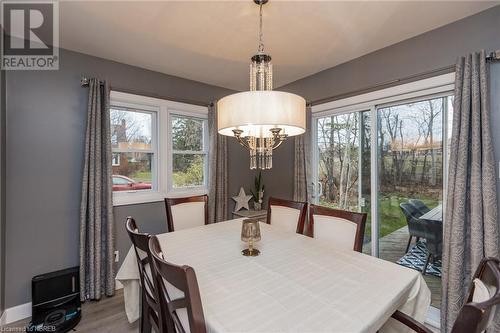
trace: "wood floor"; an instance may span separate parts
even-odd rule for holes
[[[88,302],[82,305],[82,319],[76,327],[74,331],[84,333],[135,333],[139,332],[139,328],[138,321],[132,324],[129,323],[125,314],[123,298],[123,290],[117,290],[115,297],[107,297],[98,302]],[[25,328],[30,319],[27,319],[7,325],[5,327],[14,328]],[[0,331],[7,331],[3,326]]]
[[[395,262],[401,258],[405,253],[406,247],[408,240],[408,231],[407,227],[404,227],[384,237],[380,240],[379,247],[380,258],[393,262]],[[425,275],[424,278],[431,292],[431,305],[437,308],[440,308],[441,302],[441,279],[437,277],[429,275]],[[363,252],[370,254],[370,243],[364,244]]]

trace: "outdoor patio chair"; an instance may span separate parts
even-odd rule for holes
[[[409,201],[422,215],[425,214],[430,211],[430,208],[422,201],[418,199],[410,199]]]
[[[406,250],[406,254],[409,250],[412,238],[416,236],[416,243],[423,237],[426,241],[426,245],[428,253],[423,269],[422,273],[426,275],[426,269],[431,259],[434,261],[441,258],[442,252],[443,227],[442,222],[423,219],[420,218],[421,215],[416,207],[410,203],[401,203],[400,207],[407,220],[409,233],[409,239]]]
[[[421,237],[426,237],[423,229],[423,225],[420,223],[419,218],[422,215],[415,206],[409,203],[400,203],[400,207],[407,221],[408,226],[409,238],[405,253],[409,252],[408,251],[413,237],[416,237],[416,242],[418,242]]]

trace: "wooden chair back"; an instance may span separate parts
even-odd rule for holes
[[[187,332],[196,333],[206,333],[206,328],[200,294],[195,272],[192,267],[184,265],[180,266],[167,262],[163,253],[157,237],[152,235],[149,242],[149,245],[153,263],[157,296],[162,306],[162,310],[160,314],[160,318],[167,328],[168,332],[176,332],[183,333]]]
[[[350,242],[349,237],[355,237],[352,241],[353,246],[353,250],[361,252],[362,250],[367,214],[335,209],[317,205],[310,205],[309,212],[309,230],[308,234],[312,237],[331,240],[335,241]],[[324,235],[315,235],[315,216],[329,217],[325,219],[321,218],[321,223],[336,223],[335,228],[333,225],[326,227],[329,229],[335,229]],[[341,232],[343,231],[348,231],[346,235]],[[316,220],[320,220],[317,217]]]
[[[273,224],[272,219],[273,221],[273,207],[286,208],[290,209],[297,210],[297,222],[296,226],[290,226],[290,228],[294,228],[297,232],[295,233],[304,234],[305,230],[304,231],[305,222],[307,211],[307,202],[300,202],[270,197],[268,201],[267,216],[267,224]],[[287,219],[292,215],[296,215],[292,211],[286,212],[284,209],[283,214],[288,216],[286,217],[284,215],[284,220],[278,220],[281,213],[275,212],[274,216],[275,224],[279,224],[289,228],[285,225],[292,222]],[[286,219],[288,221],[284,221]]]
[[[473,282],[470,287],[466,303],[461,309],[452,327],[451,333],[479,333],[487,331],[489,332],[494,324],[494,318],[497,308],[500,303],[500,259],[491,258],[484,258],[479,265],[474,275]],[[413,331],[419,333],[434,333],[430,329],[406,314],[396,310],[392,317],[411,329]],[[474,279],[480,280],[488,289],[488,295],[484,301],[474,302],[475,286]]]
[[[474,302],[473,298],[476,291],[474,281],[471,285],[466,303],[462,308],[459,313],[452,329],[451,333],[479,333],[488,329],[493,322],[497,307],[500,303],[500,263],[499,259],[490,257],[482,260],[475,273],[473,279],[478,279],[488,286],[490,296],[487,300],[480,302]]]
[[[153,281],[151,258],[149,248],[149,241],[150,235],[146,233],[140,233],[136,224],[135,219],[131,217],[127,217],[126,222],[126,229],[133,245],[136,256],[140,279],[142,294],[142,300],[141,327],[141,331],[143,331],[144,325],[153,327],[157,331],[159,331],[159,318],[158,314],[160,310],[159,304],[155,297],[155,285]]]
[[[202,224],[208,224],[208,195],[198,195],[200,196],[195,196],[179,198],[165,198],[168,232],[204,225]],[[198,209],[193,209],[194,206],[188,205],[196,203],[205,203],[202,209],[204,216],[191,216],[188,214],[196,214]],[[177,206],[182,204],[183,211],[180,210],[181,206]]]

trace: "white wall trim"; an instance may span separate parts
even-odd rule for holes
[[[12,323],[17,321],[20,320],[31,317],[32,308],[32,304],[33,303],[29,302],[24,304],[5,309],[4,313],[0,319],[0,325],[4,325]]]
[[[169,109],[177,110],[186,111],[190,113],[197,113],[207,115],[208,113],[208,108],[204,106],[195,105],[151,97],[146,96],[127,93],[115,91],[112,90],[110,93],[110,99],[119,106],[123,102],[125,106],[136,105],[141,109],[144,109],[144,106],[149,106],[151,111],[158,111],[163,105]]]
[[[329,113],[333,110],[340,112],[344,112],[355,111],[352,109],[360,110],[364,109],[369,110],[371,106],[383,104],[414,98],[421,96],[437,94],[441,92],[450,91],[454,89],[455,72],[400,85],[367,93],[316,105],[312,106],[312,114],[319,115],[324,112]]]

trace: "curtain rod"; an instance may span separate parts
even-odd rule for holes
[[[446,74],[453,72],[455,68],[454,64],[453,66],[448,66],[416,74],[403,78],[396,79],[376,84],[352,91],[308,102],[310,106],[322,104],[329,102],[362,94],[394,86],[398,84],[408,83],[411,82],[439,75]]]
[[[158,94],[154,94],[136,90],[126,89],[114,87],[111,87],[111,90],[115,91],[120,92],[138,95],[155,98],[168,100],[170,101],[188,104],[207,107],[213,106],[213,102],[208,103],[200,101],[178,98],[170,97],[166,96],[162,96]],[[82,75],[80,82],[82,87],[87,87],[89,84],[89,78]],[[101,85],[104,81],[100,81]]]
[[[396,79],[381,83],[344,93],[308,102],[307,105],[310,106],[322,104],[336,100],[350,97],[364,93],[366,93],[385,88],[388,88],[397,84],[407,83],[439,75],[451,73],[455,70],[455,65],[448,66],[432,70],[408,76],[408,77]],[[486,61],[491,63],[496,62],[500,62],[500,50],[498,50],[489,53],[486,57]]]

